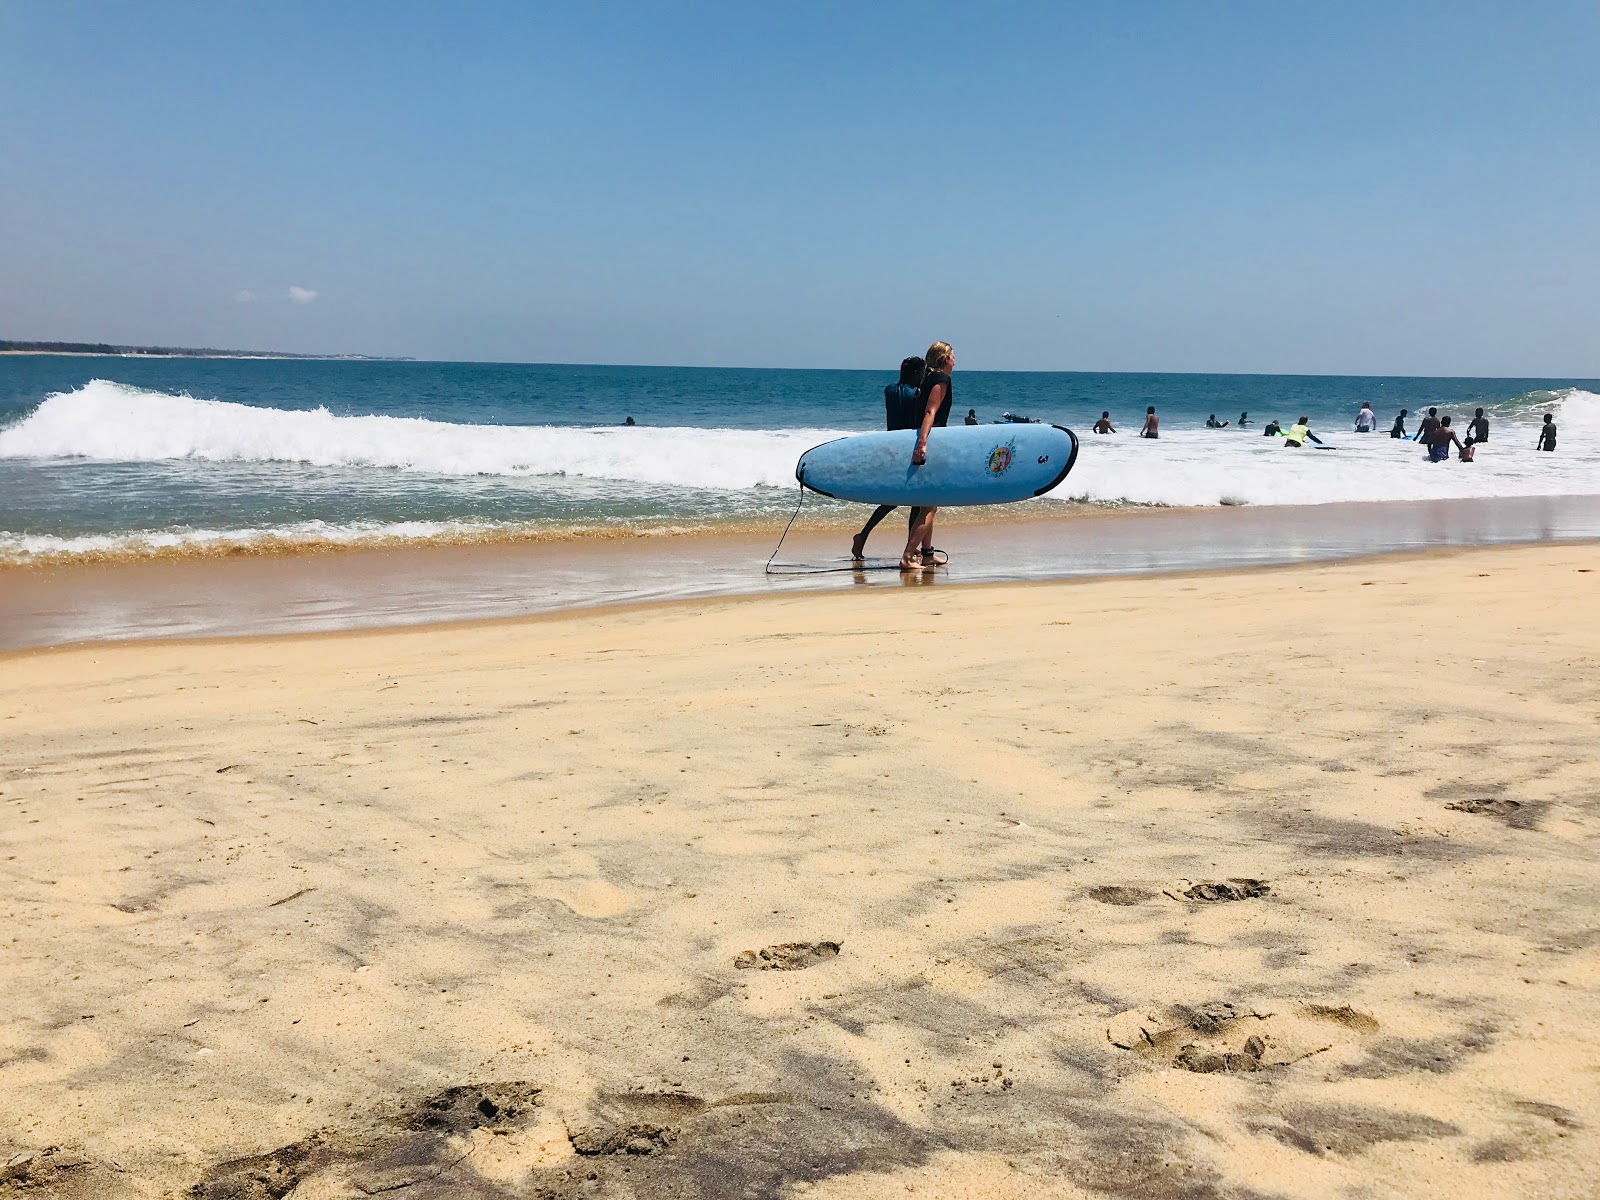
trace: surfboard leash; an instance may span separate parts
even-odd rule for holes
[[[786,564],[779,564],[779,569],[774,571],[774,561],[803,506],[806,490],[802,481],[798,486],[799,495],[796,507],[787,524],[778,542],[766,563],[764,573],[768,575],[790,573],[782,569]]]
[[[844,566],[818,566],[800,563],[774,563],[776,558],[803,506],[806,490],[802,482],[799,488],[799,497],[796,507],[765,566],[764,573],[768,575],[804,575],[899,569],[898,561],[892,565],[868,565],[861,561],[854,561]]]

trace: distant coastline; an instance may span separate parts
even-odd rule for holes
[[[273,351],[252,351],[203,348],[118,345],[99,343],[0,340],[0,355],[37,355],[168,358],[349,360],[362,361],[414,361],[407,359],[359,354],[307,354]]]

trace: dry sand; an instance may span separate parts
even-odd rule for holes
[[[266,640],[100,646],[0,658],[0,1196],[291,1196],[936,1197],[1594,1196],[1600,1187],[1600,931],[1595,850],[1600,818],[1600,554],[1593,545],[1506,549],[1238,574],[717,600],[473,626]]]

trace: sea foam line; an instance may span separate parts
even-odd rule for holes
[[[52,395],[16,424],[0,432],[0,458],[74,458],[122,462],[197,460],[221,463],[278,462],[330,467],[376,467],[444,475],[578,476],[648,484],[723,490],[793,485],[794,462],[809,447],[842,434],[838,431],[616,427],[588,428],[456,424],[420,418],[334,415],[325,409],[284,410],[149,391],[97,379],[73,392]]]

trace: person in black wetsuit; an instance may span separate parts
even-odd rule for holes
[[[968,426],[975,426],[980,424],[974,409],[969,409],[963,423]]]
[[[1402,409],[1397,416],[1390,433],[1391,439],[1402,439],[1406,438],[1405,419],[1409,414],[1407,409]]]
[[[893,430],[916,428],[920,414],[918,403],[918,392],[925,369],[924,359],[912,356],[902,360],[898,381],[884,388],[886,429]],[[881,521],[898,506],[881,504],[873,512],[863,527],[852,539],[851,556],[854,560],[863,559],[866,539]],[[908,529],[916,524],[919,510],[912,507]]]
[[[1238,428],[1244,428],[1248,427],[1248,412],[1241,412],[1241,413],[1236,424]]]
[[[1277,435],[1282,432],[1279,422],[1274,417],[1263,429],[1263,436],[1268,437]]]
[[[930,346],[926,355],[926,370],[919,393],[922,408],[912,462],[915,467],[926,464],[928,438],[932,429],[946,427],[953,402],[953,387],[950,375],[955,366],[955,353],[947,342],[937,341]],[[936,566],[940,553],[931,544],[932,529],[937,506],[916,509],[911,530],[900,561],[901,571],[918,571]]]
[[[1552,452],[1556,449],[1557,433],[1557,428],[1553,421],[1553,414],[1545,413],[1539,435],[1537,450]]]
[[[1475,414],[1468,428],[1469,436],[1474,444],[1480,445],[1488,440],[1489,428],[1489,423],[1484,414],[1484,410],[1480,407],[1475,410]]]

